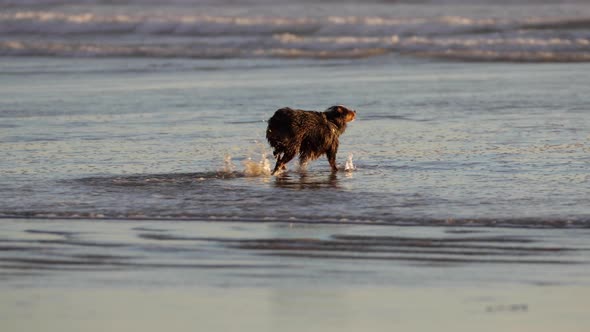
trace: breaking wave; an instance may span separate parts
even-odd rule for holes
[[[458,16],[447,16],[431,18],[394,18],[371,16],[330,16],[321,18],[301,17],[297,18],[281,17],[217,16],[208,15],[122,14],[70,13],[51,11],[19,11],[15,12],[0,13],[0,34],[27,34],[36,33],[48,35],[98,34],[189,35],[199,36],[204,35],[271,35],[279,33],[290,33],[300,35],[339,36],[421,36],[471,34],[483,34],[524,30],[553,30],[590,29],[590,18],[531,18],[516,20],[490,18],[476,19]]]
[[[0,14],[0,56],[100,57],[167,57],[190,58],[361,58],[390,54],[478,61],[544,61],[559,62],[590,61],[590,17],[558,18],[543,18],[535,17],[519,19],[479,18],[448,16],[428,18],[403,18],[368,16],[287,17],[157,14],[150,12],[109,14],[88,12],[74,13],[55,11],[13,11]]]

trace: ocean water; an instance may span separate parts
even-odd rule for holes
[[[450,223],[528,227],[589,227],[590,207],[588,164],[590,121],[587,110],[590,81],[586,64],[459,63],[408,59],[369,59],[347,64],[303,60],[267,66],[267,60],[69,59],[8,57],[2,63],[2,131],[3,175],[0,181],[0,213],[3,217],[130,218],[209,220],[281,221],[434,225]],[[305,171],[292,161],[287,173],[270,177],[268,169],[275,164],[264,136],[267,120],[277,108],[287,106],[321,110],[333,104],[344,104],[357,110],[358,117],[343,134],[337,159],[342,171],[332,174],[325,157],[311,163]]]
[[[50,303],[71,303],[36,313],[45,328],[64,331],[63,322],[50,318],[72,315],[81,322],[96,295],[86,290],[114,291],[103,303],[116,299],[114,289],[129,293],[128,308],[147,301],[133,289],[188,289],[228,310],[239,303],[225,288],[250,300],[257,315],[240,318],[255,324],[254,316],[290,320],[298,313],[308,314],[317,324],[351,331],[356,324],[330,325],[330,317],[346,313],[341,291],[365,297],[364,307],[386,307],[397,292],[416,297],[417,302],[447,304],[441,299],[459,296],[446,319],[454,322],[471,321],[474,325],[454,326],[456,331],[471,330],[478,326],[471,313],[530,313],[521,325],[539,331],[560,329],[587,331],[587,295],[568,302],[569,293],[588,293],[590,201],[590,6],[582,2],[523,1],[506,3],[451,1],[404,2],[270,1],[141,1],[0,0],[0,286],[7,291],[0,303],[13,330],[33,329],[25,317]],[[270,176],[274,161],[265,137],[266,121],[281,106],[320,111],[338,103],[357,110],[357,118],[340,138],[339,171],[332,173],[325,157],[312,162],[304,170],[293,160],[284,174]],[[563,309],[583,323],[572,327],[566,318],[536,325],[551,316],[551,308]],[[358,321],[378,328],[393,325],[377,312]],[[74,293],[66,302],[53,301],[52,289]],[[396,299],[399,311],[418,318],[423,311],[405,308],[403,299]],[[300,306],[285,300],[267,302],[266,289],[279,292],[275,299],[297,299]],[[107,304],[98,311],[105,321],[118,317]],[[509,321],[492,319],[485,327],[503,329]],[[205,318],[215,313],[203,303],[194,304]],[[277,330],[276,325],[253,325],[252,330]],[[517,291],[510,296],[495,296],[516,285]],[[160,294],[173,304],[180,294]],[[545,287],[552,287],[554,298],[543,297]],[[428,296],[419,292],[420,286],[435,289]],[[276,317],[265,306],[280,308]]]
[[[546,277],[533,283],[554,282],[562,269],[561,258],[571,265],[567,280],[579,280],[578,263],[588,264],[583,229],[590,227],[590,6],[582,2],[532,2],[504,3],[433,1],[424,3],[290,2],[251,1],[247,3],[187,1],[7,1],[0,1],[0,222],[3,228],[3,275],[17,284],[23,280],[13,276],[46,276],[44,270],[92,266],[101,272],[104,266],[134,269],[140,263],[126,265],[124,256],[109,261],[102,245],[123,237],[116,245],[129,258],[155,250],[157,263],[145,265],[156,270],[213,266],[193,263],[204,257],[180,256],[180,264],[164,264],[177,242],[194,241],[210,249],[216,262],[242,273],[251,260],[268,259],[269,268],[281,267],[282,259],[370,259],[435,264],[480,264],[492,255],[500,269],[481,273],[499,282],[514,263],[552,265]],[[357,110],[357,118],[342,135],[337,159],[341,170],[332,174],[324,157],[304,168],[291,161],[288,171],[274,177],[268,173],[275,162],[264,136],[267,119],[282,106],[321,110],[340,103]],[[390,280],[376,269],[374,282],[408,284],[419,274],[424,281],[432,279],[412,270],[406,278]],[[402,256],[367,256],[383,246],[405,248]],[[333,270],[350,272],[341,282],[369,282],[338,263]],[[232,269],[224,283],[257,284],[261,276],[236,280]],[[316,280],[329,281],[331,275],[308,268]],[[416,240],[431,243],[426,251],[415,252]],[[133,244],[147,240],[166,244],[159,248]],[[160,274],[152,273],[144,281],[166,283]],[[71,282],[69,273],[57,274],[58,284]],[[48,252],[70,257],[64,261],[51,261]],[[276,274],[297,276],[292,265]],[[277,249],[280,260],[271,260],[267,249]],[[543,248],[527,249],[527,243],[539,241]],[[395,235],[412,225],[409,237]],[[246,232],[240,241],[231,238],[238,231]],[[218,227],[205,236],[199,232],[209,227]],[[450,226],[447,233],[431,226]],[[530,282],[524,271],[519,282]],[[519,259],[534,252],[536,259]],[[452,280],[466,281],[458,272]],[[109,229],[119,225],[123,235]],[[483,234],[465,238],[462,234]]]

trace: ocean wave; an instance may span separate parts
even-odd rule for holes
[[[570,62],[590,62],[590,41],[586,39],[573,41],[567,40],[520,40],[516,39],[464,40],[447,40],[424,38],[399,39],[395,37],[377,40],[373,39],[345,37],[332,40],[321,39],[317,40],[286,41],[280,36],[278,43],[264,48],[257,45],[250,45],[250,47],[226,46],[208,46],[184,44],[167,44],[149,45],[70,42],[62,41],[24,41],[20,40],[0,41],[0,55],[7,56],[94,57],[173,58],[215,59],[236,58],[283,58],[344,59],[365,58],[394,53],[410,56],[414,56],[477,61]]]
[[[256,48],[251,49],[235,47],[195,47],[191,45],[176,45],[172,44],[152,45],[126,45],[68,42],[20,41],[0,41],[0,55],[7,56],[45,56],[68,57],[140,57],[214,59],[255,57],[290,58],[321,58],[326,59],[361,58],[384,54],[389,50],[379,48],[340,50],[330,50],[324,49],[312,50],[300,48],[284,47]]]
[[[387,36],[391,35],[418,36],[470,34],[502,32],[524,30],[539,30],[590,29],[590,18],[528,18],[517,20],[490,18],[481,18],[477,19],[458,16],[448,16],[429,18],[399,18],[372,16],[330,16],[321,18],[303,17],[222,16],[204,15],[171,15],[147,13],[127,14],[71,13],[52,11],[18,11],[14,12],[0,13],[0,34],[41,34],[48,35],[93,34],[159,34],[182,35],[270,35],[283,32],[301,35],[338,36]]]
[[[553,52],[502,52],[493,51],[471,50],[446,50],[444,51],[432,51],[416,52],[411,55],[432,58],[439,58],[458,61],[495,62],[581,62],[590,62],[590,53],[575,53]]]
[[[218,58],[232,58],[243,56],[243,51],[237,48],[213,47],[204,48],[181,45],[170,45],[166,44],[160,45],[140,45],[126,44],[93,43],[49,41],[29,41],[11,40],[9,41],[0,41],[0,55],[9,56],[45,56],[68,57],[151,57],[172,58],[176,57],[213,59]]]
[[[118,14],[108,15],[92,13],[79,13],[75,14],[58,12],[26,11],[24,12],[4,13],[0,14],[0,34],[43,34],[60,35],[83,34],[118,34],[195,35],[265,35],[283,32],[310,33],[317,29],[317,20],[305,18],[259,17],[237,17],[225,16],[191,15]]]
[[[39,11],[19,11],[0,14],[0,55],[9,56],[104,57],[147,57],[216,59],[221,58],[250,58],[254,57],[283,58],[349,59],[371,57],[392,53],[413,56],[476,61],[590,62],[590,18],[527,18],[515,20],[453,16],[426,18],[402,18],[367,16],[331,16],[319,18],[303,17],[269,17],[151,14],[121,14],[73,13]]]

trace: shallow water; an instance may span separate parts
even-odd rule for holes
[[[27,58],[9,58],[2,65],[1,97],[3,176],[0,180],[0,214],[6,217],[164,218],[203,219],[286,220],[430,225],[449,222],[528,227],[588,227],[590,220],[590,179],[587,173],[590,123],[586,108],[588,101],[586,88],[590,83],[586,64],[501,64],[421,62],[406,59],[368,60],[349,65],[312,62],[310,68],[292,64],[262,68],[266,61],[256,60],[226,62],[187,60],[137,60],[134,72],[121,71],[128,61],[103,59],[67,60]],[[324,158],[310,164],[304,171],[293,161],[288,172],[278,177],[268,176],[265,170],[274,162],[264,138],[265,120],[281,105],[317,110],[339,102],[358,110],[358,117],[342,136],[338,160],[342,171],[332,175]],[[354,164],[355,170],[344,171],[346,162]],[[36,67],[37,73],[18,74]]]

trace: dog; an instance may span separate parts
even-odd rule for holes
[[[339,137],[346,130],[347,124],[356,119],[356,111],[337,104],[328,108],[323,112],[294,109],[287,107],[278,109],[268,121],[268,126],[266,132],[266,137],[270,145],[274,149],[273,154],[276,160],[276,164],[271,174],[275,174],[279,171],[286,169],[286,164],[299,154],[300,165],[305,166],[308,161],[316,159],[325,154],[333,172],[337,172],[336,155],[339,144]]]

